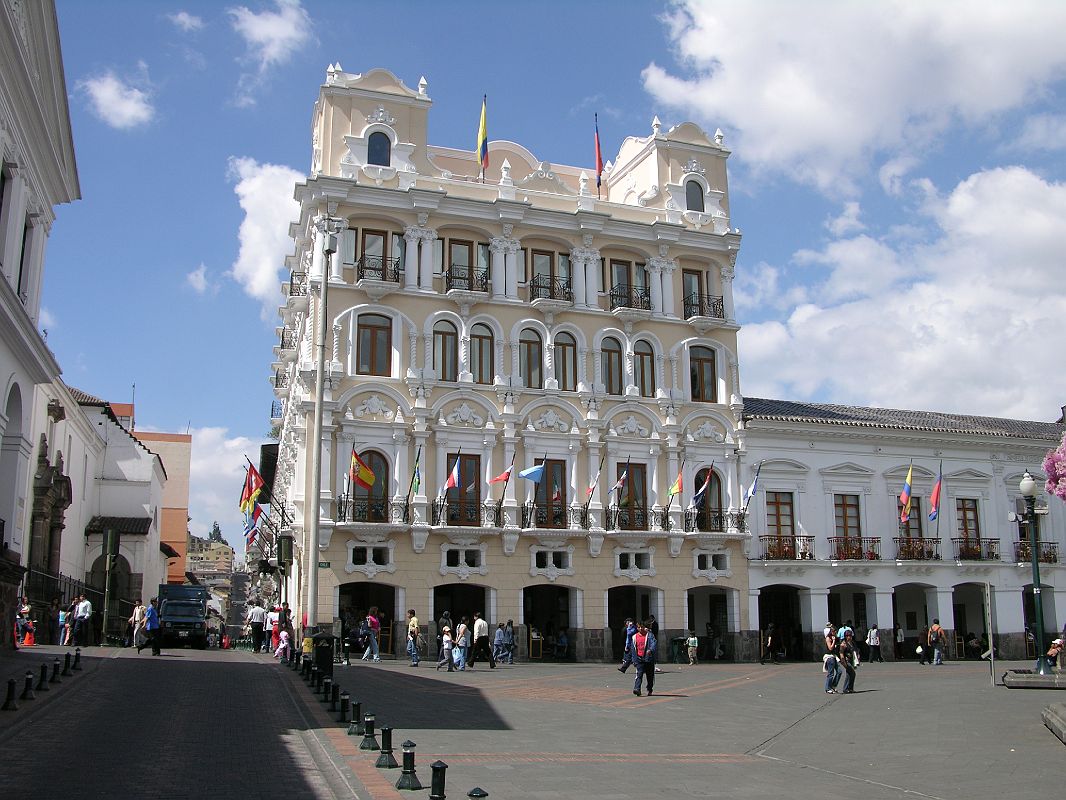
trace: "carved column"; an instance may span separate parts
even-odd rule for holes
[[[512,363],[511,380],[511,385],[524,385],[520,376],[519,361],[519,343],[515,341],[509,341],[508,344],[511,349],[511,359]]]
[[[678,357],[676,354],[671,354],[669,357],[671,365],[671,381],[672,391],[676,396],[679,392]]]
[[[426,494],[430,501],[431,505],[438,496],[438,492],[443,492],[443,487],[446,482],[448,473],[447,454],[448,456],[448,443],[437,438],[435,450],[435,473],[432,479],[434,482],[432,486],[426,490]]]
[[[727,322],[735,322],[735,312],[732,285],[735,274],[735,268],[732,263],[729,265],[721,267],[721,273],[724,313]],[[732,253],[730,258],[735,261],[736,253]]]
[[[602,386],[604,385],[603,381],[602,362],[602,349],[597,349],[593,351],[594,359],[594,370],[593,381],[594,391],[597,389],[594,387],[600,387],[599,391],[603,391]]]
[[[623,366],[624,366],[624,396],[639,396],[639,391],[635,385],[635,376],[634,355],[631,343],[626,342],[625,347]]]
[[[575,248],[570,251],[570,257],[572,281],[572,287],[574,299],[574,307],[579,308],[586,307],[586,290],[584,257],[579,249]]]
[[[491,237],[490,242],[490,275],[492,299],[501,299],[505,296],[506,286],[506,267],[505,263],[506,241],[503,237]]]
[[[469,383],[473,381],[473,377],[469,367],[469,336],[464,335],[459,338],[459,354],[458,377],[459,382],[464,382]]]
[[[421,242],[420,267],[420,276],[419,285],[422,290],[433,291],[434,253],[434,244],[437,239],[437,232],[432,229],[423,229],[420,234]]]
[[[335,323],[332,327],[333,336],[332,349],[332,364],[340,363],[340,341],[342,328],[340,324]]]
[[[662,277],[662,297],[663,311],[666,316],[674,317],[679,316],[678,311],[675,305],[674,280],[674,275],[677,265],[675,261],[668,260],[663,264]]]
[[[503,341],[498,340],[494,340],[494,383],[504,383],[503,358],[504,345]]]
[[[413,290],[418,287],[418,251],[421,238],[421,229],[415,226],[407,226],[404,232],[405,249],[404,260],[404,283],[405,289]]]
[[[407,371],[407,375],[412,377],[418,374],[417,357],[417,344],[418,340],[417,331],[414,326],[409,324],[407,330],[409,349],[409,359]]]
[[[438,377],[434,371],[433,358],[433,333],[425,333],[423,336],[424,345],[423,358],[423,375],[426,376]]]
[[[505,265],[506,279],[506,294],[509,299],[518,299],[519,267],[517,257],[519,249],[519,241],[511,238],[506,241]]]
[[[555,376],[554,363],[554,353],[555,347],[553,342],[548,341],[545,346],[545,364],[544,387],[547,390],[558,390],[559,386],[558,381]]]
[[[512,524],[517,525],[521,522],[515,519],[515,515],[517,507],[516,493],[515,489],[517,473],[513,473],[512,478],[507,484],[504,494],[504,506],[511,509]],[[508,438],[504,438],[504,463],[511,464],[515,454],[515,440]]]
[[[578,391],[583,392],[591,391],[591,384],[588,379],[588,359],[589,351],[586,347],[579,350],[579,358],[577,367],[578,373]]]
[[[598,250],[592,249],[588,249],[585,255],[585,290],[587,307],[592,308],[599,308],[599,297],[598,292],[606,287],[600,287],[599,271],[600,263],[600,255]]]

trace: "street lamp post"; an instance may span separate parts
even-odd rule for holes
[[[1042,675],[1051,675],[1051,670],[1047,660],[1044,642],[1044,629],[1039,564],[1039,541],[1035,501],[1038,484],[1027,469],[1018,485],[1025,502],[1025,522],[1027,526],[1032,565],[1033,581],[1033,593],[1035,617],[1035,635],[1037,654],[1036,673]]]

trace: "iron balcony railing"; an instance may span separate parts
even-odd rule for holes
[[[999,561],[999,539],[983,539],[972,537],[953,537],[952,541],[954,548],[956,561]]]
[[[877,560],[881,559],[880,550],[880,537],[829,537],[828,541],[832,560]]]
[[[288,287],[288,296],[292,297],[297,296],[307,296],[307,276],[306,272],[291,271]]]
[[[363,255],[356,264],[357,280],[372,280],[399,283],[400,258],[387,258],[379,256]]]
[[[591,527],[591,516],[589,510],[583,507],[571,507],[569,510],[569,527],[572,529],[578,529],[589,530]]]
[[[495,506],[491,504],[483,504],[477,501],[456,500],[450,501],[443,497],[439,497],[433,504],[433,525],[438,526],[483,527],[486,514],[485,507],[495,510]],[[500,527],[495,525],[491,527]]]
[[[720,296],[694,293],[684,297],[684,312],[686,320],[697,316],[724,319],[724,299]]]
[[[521,524],[522,529],[566,529],[568,525],[568,509],[560,504],[536,504],[529,502],[522,507]]]
[[[627,506],[611,506],[606,509],[606,530],[634,530],[647,531],[649,525],[648,512],[646,508],[631,508]]]
[[[896,560],[908,560],[929,561],[941,559],[940,548],[940,541],[935,539],[896,537],[894,541],[896,546]]]
[[[721,509],[713,509],[709,511],[702,508],[686,508],[684,512],[684,532],[689,533],[703,532],[712,533],[723,533],[732,527],[743,533],[747,530],[745,513],[740,511],[725,511]]]
[[[553,278],[549,275],[534,275],[530,283],[530,300],[546,299],[573,302],[573,294],[570,280],[562,278]]]
[[[275,375],[274,380],[274,388],[287,388],[289,385],[289,375],[285,372],[278,370]]]
[[[624,308],[643,310],[651,310],[650,296],[647,287],[620,284],[612,286],[610,294],[612,310]]]
[[[271,419],[273,420],[282,418],[284,409],[284,405],[282,401],[278,400],[273,400],[271,406]]]
[[[383,498],[362,497],[343,495],[336,498],[337,508],[337,521],[343,523],[369,523],[384,524],[392,522],[401,522],[408,525],[411,519],[410,504],[406,501],[393,501]]]
[[[1053,542],[1044,542],[1042,541],[1038,543],[1038,560],[1042,563],[1046,563],[1051,564],[1058,563],[1058,544]],[[1018,562],[1030,562],[1032,558],[1032,551],[1028,541],[1015,541],[1015,560]]]
[[[759,537],[763,560],[813,560],[815,556],[814,536],[804,535],[779,536],[775,535],[764,535]]]
[[[447,290],[454,290],[488,292],[489,276],[487,270],[482,270],[462,265],[453,264],[446,273],[446,284]]]
[[[279,349],[284,350],[292,350],[296,349],[298,342],[298,335],[295,330],[288,328],[283,328],[280,333],[279,338]]]

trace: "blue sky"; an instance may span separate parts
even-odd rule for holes
[[[489,94],[489,138],[515,140],[550,162],[592,166],[592,113],[599,111],[605,157],[611,158],[626,135],[646,135],[656,113],[667,126],[689,119],[725,133],[730,159],[732,224],[744,232],[736,283],[743,389],[747,395],[1053,419],[1066,399],[1066,373],[1058,339],[1066,313],[1066,166],[1066,48],[1066,4],[955,2],[810,3],[485,3],[155,2],[57,1],[83,200],[59,210],[47,253],[43,324],[69,384],[114,401],[128,401],[135,382],[139,427],[193,433],[192,531],[202,536],[216,518],[232,543],[240,540],[237,498],[244,453],[254,458],[269,427],[269,370],[288,220],[294,215],[290,188],[309,168],[311,109],[330,62],[352,73],[385,66],[414,88],[424,74],[432,100],[430,142],[472,150],[482,93]]]

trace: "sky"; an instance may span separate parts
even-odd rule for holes
[[[748,396],[1054,420],[1066,402],[1066,365],[1060,340],[1066,318],[1066,74],[1066,3],[893,0],[850,2],[382,3],[255,0],[244,3],[56,0],[82,199],[59,209],[49,242],[41,322],[68,384],[117,403],[136,397],[137,428],[193,434],[190,529],[203,537],[217,519],[227,540],[243,551],[238,502],[245,454],[254,461],[270,429],[271,365],[289,223],[298,213],[291,191],[309,170],[311,110],[331,62],[354,74],[384,66],[412,87],[428,79],[431,144],[473,150],[482,94],[489,95],[489,139],[513,140],[548,162],[593,168],[593,113],[598,113],[605,158],[613,158],[625,136],[646,136],[657,114],[666,127],[688,120],[724,133],[729,149],[731,223],[743,232],[735,289],[743,393]]]

